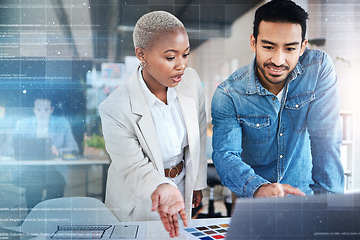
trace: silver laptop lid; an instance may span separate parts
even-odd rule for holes
[[[350,194],[333,194],[298,197],[291,196],[283,198],[268,198],[246,199],[239,199],[236,203],[235,210],[232,216],[228,233],[226,239],[233,239],[239,240],[244,239],[248,240],[259,239],[297,239],[307,239],[311,240],[320,239],[360,239],[360,193],[354,193]]]

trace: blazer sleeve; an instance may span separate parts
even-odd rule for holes
[[[141,134],[137,129],[136,120],[130,110],[119,110],[119,108],[114,107],[114,102],[122,102],[123,98],[109,98],[100,105],[99,112],[101,117],[102,127],[107,152],[109,153],[111,159],[111,163],[108,177],[108,181],[113,181],[120,184],[118,191],[121,191],[121,187],[125,187],[138,198],[149,200],[150,196],[157,186],[163,183],[169,183],[171,182],[161,175],[159,171],[150,159],[145,155],[142,147],[136,135]],[[121,105],[124,106],[124,101]]]

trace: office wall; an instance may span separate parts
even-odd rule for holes
[[[198,72],[200,79],[204,82],[205,102],[208,121],[211,121],[210,112],[211,98],[217,86],[239,67],[249,64],[252,60],[254,56],[249,44],[250,42],[250,36],[252,32],[252,24],[254,12],[261,4],[260,4],[243,15],[233,23],[230,30],[231,34],[229,38],[222,38],[210,39],[195,49],[191,51],[191,55],[189,63],[189,66],[193,68]]]

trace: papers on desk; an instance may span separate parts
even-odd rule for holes
[[[117,239],[128,240],[132,239],[141,240],[145,239],[146,223],[124,224],[126,223],[118,225],[59,225],[56,232],[50,237],[53,239]]]
[[[75,154],[69,153],[63,153],[62,155],[62,159],[65,160],[69,161],[70,159],[70,161],[73,160],[77,160],[78,158]]]
[[[139,225],[115,225],[112,233],[110,237],[112,239],[137,239],[139,229]]]
[[[208,240],[221,239],[225,239],[229,225],[228,223],[223,223],[221,224],[200,225],[199,226],[186,228],[182,230],[182,233],[190,239],[197,240]]]
[[[30,239],[36,237],[33,235],[24,233],[10,229],[5,228],[1,227],[0,228],[0,239],[9,240],[25,240]]]

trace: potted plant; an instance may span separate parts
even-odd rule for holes
[[[105,142],[103,137],[99,135],[95,134],[91,135],[93,136],[87,136],[85,133],[84,140],[84,157],[91,158],[101,158],[101,159],[105,158],[109,158],[109,157],[105,149]]]

